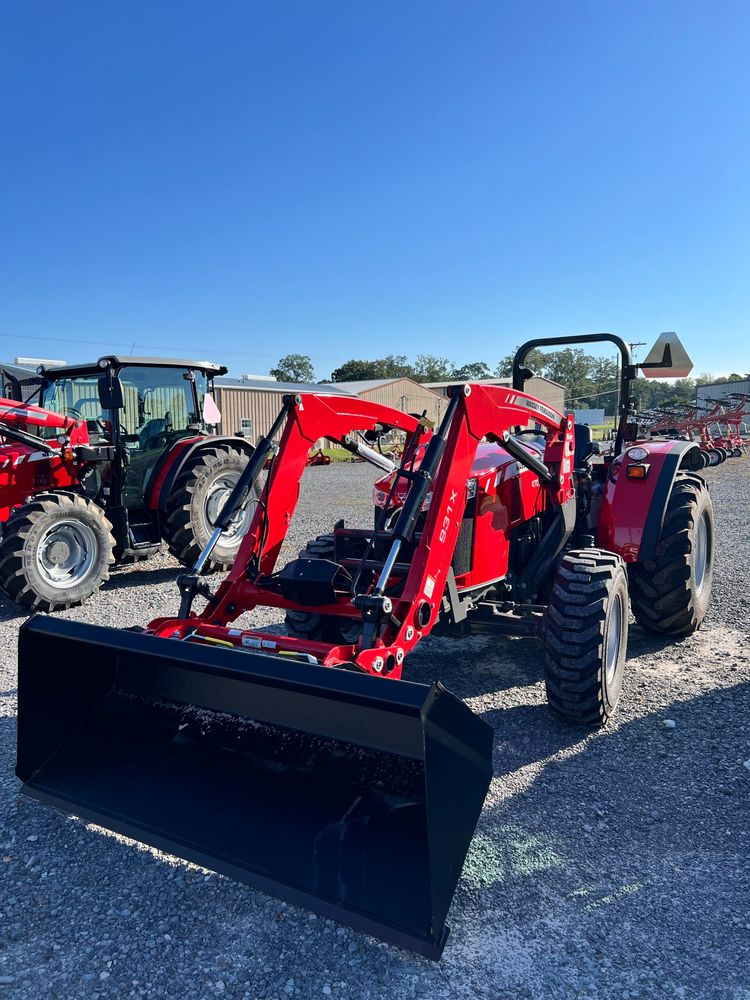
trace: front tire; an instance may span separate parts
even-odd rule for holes
[[[232,447],[204,447],[189,461],[177,478],[167,503],[163,527],[163,534],[171,554],[185,566],[192,566],[210,538],[223,505],[247,464],[248,458],[246,454]],[[229,568],[233,563],[245,532],[253,515],[253,505],[249,504],[236,517],[229,529],[222,534],[205,569],[206,572]],[[257,483],[253,495],[259,498],[260,492]]]
[[[568,551],[560,562],[553,585],[552,596],[545,615],[545,675],[548,704],[554,712],[571,724],[604,726],[614,712],[621,693],[628,634],[628,594],[625,564],[619,556],[599,549],[589,548]]]
[[[49,612],[81,605],[93,595],[109,577],[110,566],[114,563],[112,526],[99,506],[87,497],[69,493],[38,494],[28,503],[14,511],[4,526],[0,550],[0,588],[11,600],[37,611]]]
[[[707,486],[700,476],[693,474],[679,474],[669,499],[654,561],[630,564],[630,592],[633,610],[638,624],[652,632],[677,636],[689,635],[701,626],[710,604],[715,542],[715,531],[713,509]]]

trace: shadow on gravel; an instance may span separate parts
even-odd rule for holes
[[[33,612],[29,609],[18,605],[4,597],[0,597],[0,623],[29,617]]]
[[[435,679],[439,680],[453,693],[462,698],[469,698],[519,687],[531,686],[544,679],[543,647],[540,641],[532,638],[504,638],[497,640],[485,638],[451,639],[439,637],[429,637],[418,645],[405,661],[404,678],[419,683],[430,683]]]
[[[103,588],[103,592],[143,585],[156,585],[162,583],[175,582],[180,572],[186,572],[185,568],[180,566],[141,570],[133,566],[123,566],[115,571]]]
[[[468,955],[474,997],[495,998],[504,990],[529,989],[520,996],[622,996],[632,976],[654,977],[673,996],[673,986],[692,986],[696,996],[731,997],[750,959],[750,937],[733,919],[747,910],[749,772],[741,764],[749,755],[746,730],[738,723],[750,714],[750,683],[709,693],[594,735],[559,724],[541,704],[485,713],[496,731],[496,771],[505,795],[484,810],[451,913],[452,937],[439,967],[345,930],[241,885],[153,855],[14,794],[18,784],[11,778],[14,719],[0,720],[4,798],[0,813],[13,813],[8,879],[14,894],[8,941],[14,968],[32,964],[28,956],[49,953],[46,974],[53,976],[63,962],[70,986],[85,988],[84,976],[114,953],[111,990],[130,990],[129,951],[144,956],[142,980],[157,984],[168,953],[180,957],[171,972],[177,996],[213,996],[208,977],[248,979],[265,990],[250,995],[284,996],[285,980],[304,977],[310,996],[321,975],[360,984],[376,969],[383,980],[376,995],[399,995],[414,974],[437,996],[465,996]],[[513,773],[531,762],[539,762],[539,774],[527,787]],[[49,952],[48,942],[61,936],[59,913],[66,914],[62,954]],[[275,965],[281,943],[292,950],[276,974]],[[544,764],[547,757],[580,745],[580,751]],[[605,992],[580,991],[581,978]],[[26,996],[37,996],[33,971]],[[664,716],[676,721],[674,730],[661,726]],[[243,997],[243,989],[227,990],[227,996]]]
[[[584,742],[591,734],[591,730],[584,727],[566,725],[553,714],[546,704],[517,706],[482,712],[481,717],[492,726],[495,732],[493,767],[495,778],[510,774],[530,764],[538,762]]]
[[[747,890],[750,879],[750,772],[744,764],[750,757],[746,720],[750,717],[750,682],[714,691],[595,734],[571,731],[570,746],[580,742],[580,751],[556,760],[545,759],[567,743],[556,722],[530,709],[484,715],[496,728],[496,775],[505,794],[483,812],[454,905],[454,940],[457,953],[479,954],[483,942],[501,934],[523,941],[544,988],[531,995],[556,995],[550,984],[555,983],[563,996],[621,996],[637,978],[644,997],[656,985],[675,996],[685,986],[689,996],[738,997],[737,989],[750,987],[750,913]],[[528,786],[512,777],[514,769],[539,760],[538,774]],[[581,976],[589,980],[591,992],[579,992]],[[676,723],[673,729],[663,727],[665,718]],[[497,985],[518,986],[499,977]],[[494,975],[488,958],[485,975]]]
[[[638,656],[658,653],[666,649],[678,650],[681,643],[692,640],[693,636],[678,637],[653,633],[632,622],[629,627],[628,638],[628,657]]]

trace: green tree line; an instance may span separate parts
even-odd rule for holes
[[[588,354],[581,348],[567,348],[557,351],[531,350],[525,365],[532,371],[565,386],[566,404],[567,409],[603,408],[608,416],[616,412],[619,382],[619,365],[615,359]],[[514,353],[500,359],[494,366],[482,361],[457,366],[448,358],[420,353],[412,363],[403,355],[390,355],[374,360],[350,359],[332,371],[330,377],[322,382],[342,382],[407,377],[421,383],[457,380],[471,381],[511,377]],[[638,410],[694,400],[696,385],[737,380],[747,376],[734,373],[721,379],[704,372],[696,378],[683,378],[670,382],[639,377],[635,382],[634,393]],[[316,377],[311,356],[292,354],[282,358],[270,374],[281,381],[313,383]]]

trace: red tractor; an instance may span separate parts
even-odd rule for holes
[[[83,603],[102,586],[114,561],[141,559],[158,550],[163,539],[177,559],[190,566],[208,540],[219,512],[245,466],[253,448],[243,438],[208,435],[208,424],[216,424],[219,415],[211,396],[212,379],[227,369],[207,362],[107,356],[94,363],[38,370],[37,391],[24,403],[20,383],[6,373],[5,383],[16,399],[0,398],[0,587],[9,598],[37,610],[50,611]],[[237,552],[246,519],[240,514],[226,529],[211,559],[212,567],[228,568]]]
[[[638,442],[629,386],[636,373],[626,343],[610,334],[574,339],[613,341],[622,353],[622,398],[614,456],[598,456],[588,429],[523,391],[527,351],[561,340],[531,341],[517,354],[512,389],[475,384],[456,385],[437,431],[422,418],[354,397],[318,393],[287,396],[272,430],[258,444],[191,573],[180,578],[181,605],[177,615],[152,621],[144,630],[117,630],[38,616],[21,626],[19,645],[18,773],[26,794],[434,958],[445,946],[447,912],[492,774],[493,730],[436,681],[430,686],[403,680],[413,648],[434,631],[461,637],[470,632],[541,637],[548,699],[553,710],[572,724],[602,725],[612,716],[622,688],[630,605],[642,627],[682,637],[700,626],[710,600],[714,531],[711,501],[701,476],[698,444],[686,441]],[[281,569],[276,565],[295,507],[311,444],[324,435],[389,473],[377,486],[375,527],[353,529],[340,522]],[[201,575],[224,529],[252,503],[253,515],[231,570],[214,592]],[[406,434],[406,444],[397,469],[371,445],[392,429]],[[257,629],[239,618],[255,608],[273,608],[288,628]],[[253,504],[253,485],[269,456],[274,455],[262,495]],[[655,368],[669,368],[669,344]]]

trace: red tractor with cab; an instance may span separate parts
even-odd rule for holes
[[[81,604],[100,588],[114,562],[147,558],[165,541],[171,553],[186,565],[192,564],[210,536],[219,513],[254,449],[246,439],[207,433],[220,417],[211,395],[213,378],[228,369],[210,362],[108,355],[93,363],[37,369],[36,390],[23,402],[24,387],[15,376],[5,372],[5,387],[15,398],[0,398],[0,588],[10,599],[37,610],[49,611]],[[210,562],[213,568],[228,568],[237,552],[247,517],[241,514],[225,529]]]

